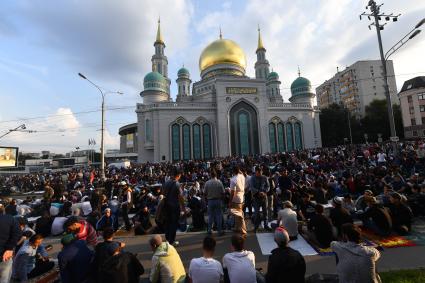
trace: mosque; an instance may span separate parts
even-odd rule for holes
[[[140,94],[144,102],[136,104],[137,124],[133,126],[136,132],[131,143],[138,155],[138,162],[152,162],[207,159],[232,155],[250,155],[290,151],[299,149],[321,147],[321,135],[319,119],[320,111],[314,104],[315,95],[309,80],[299,75],[291,85],[291,96],[288,102],[284,102],[280,92],[281,82],[277,73],[270,70],[270,65],[266,57],[266,50],[262,41],[260,30],[258,30],[258,45],[256,50],[257,60],[255,64],[255,78],[247,77],[246,72],[247,65],[245,53],[236,42],[222,37],[221,32],[219,38],[205,47],[199,58],[200,81],[192,82],[189,70],[183,67],[177,73],[178,92],[174,102],[170,95],[170,77],[168,71],[168,60],[165,54],[165,43],[161,33],[160,21],[158,21],[157,35],[154,44],[155,52],[152,58],[152,72],[145,75],[143,83],[144,89]],[[129,143],[125,139],[126,135],[122,135],[121,147]]]

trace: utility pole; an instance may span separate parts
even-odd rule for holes
[[[370,9],[370,13],[363,12],[360,16],[360,21],[362,18],[362,16],[367,16],[369,20],[373,17],[373,23],[369,24],[369,29],[371,29],[371,26],[375,26],[377,34],[379,48],[380,54],[383,73],[384,87],[385,96],[386,96],[388,116],[391,136],[390,139],[392,141],[393,151],[394,154],[397,154],[397,144],[398,138],[396,132],[391,98],[388,84],[387,67],[386,60],[384,54],[381,36],[381,30],[384,30],[384,26],[388,23],[380,24],[380,20],[384,17],[386,21],[391,21],[396,22],[401,14],[395,15],[393,13],[389,14],[380,13],[380,9],[383,4],[377,5],[374,0],[370,0],[365,9]]]

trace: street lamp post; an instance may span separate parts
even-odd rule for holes
[[[26,128],[25,124],[21,124],[23,125],[20,125],[17,127],[13,129],[11,129],[7,132],[4,134],[0,136],[0,138],[2,138],[7,135],[13,132],[23,130],[24,130],[25,132]],[[26,131],[32,133],[32,132],[36,132],[34,131]]]
[[[378,22],[383,18],[387,21],[392,19],[395,23],[400,15],[386,14],[380,12],[380,7],[384,4],[377,5],[374,0],[370,0],[365,9],[370,9],[371,13],[367,13],[363,12],[360,16],[360,21],[362,18],[362,16],[367,16],[369,20],[371,16],[374,18],[374,22],[369,25],[369,29],[371,29],[371,26],[375,26],[377,34],[381,61],[383,71],[384,87],[385,94],[387,102],[388,117],[390,125],[391,139],[393,146],[393,151],[396,155],[397,151],[397,145],[396,143],[398,139],[396,133],[392,104],[388,85],[387,64],[386,64],[389,57],[408,41],[417,35],[421,31],[416,29],[425,23],[425,18],[417,24],[412,31],[411,31],[391,48],[390,48],[388,52],[384,55],[381,36],[381,30],[383,30],[386,23],[382,25]],[[409,37],[406,41],[403,40]]]
[[[118,91],[106,91],[102,90],[102,88],[90,80],[85,76],[81,73],[77,73],[81,78],[86,80],[91,84],[98,89],[101,94],[102,99],[101,110],[101,179],[105,181],[105,162],[104,158],[105,154],[104,145],[104,140],[105,120],[105,95],[110,93],[123,94],[122,92]]]

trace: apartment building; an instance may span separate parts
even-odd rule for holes
[[[408,80],[404,83],[399,95],[403,121],[405,138],[414,138],[425,137],[425,76],[419,76]]]

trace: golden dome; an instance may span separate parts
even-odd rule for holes
[[[237,43],[231,40],[221,38],[211,43],[205,48],[201,54],[199,61],[199,67],[201,72],[211,66],[218,64],[234,64],[246,69],[246,60],[245,53]]]

